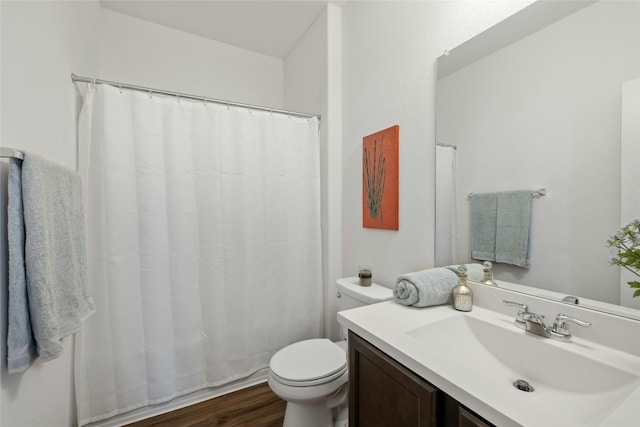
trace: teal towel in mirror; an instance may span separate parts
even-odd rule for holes
[[[466,268],[467,280],[475,282],[481,282],[484,277],[484,265],[477,263],[469,263],[464,265]],[[452,265],[443,267],[453,271],[457,276],[460,272],[460,265],[458,264],[456,265]]]
[[[497,212],[495,256],[495,262],[504,263],[526,268],[529,268],[529,239],[531,216],[531,204],[532,196],[531,191],[527,190],[504,192],[497,194]]]
[[[475,260],[486,260],[509,264],[525,268],[529,268],[529,238],[531,218],[531,203],[532,195],[530,190],[519,190],[506,192],[471,194],[471,258]]]
[[[481,194],[472,194],[470,202],[471,214],[471,258],[477,260],[484,260],[495,261],[496,243],[497,209],[497,193],[483,193]]]

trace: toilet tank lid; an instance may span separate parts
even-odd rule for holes
[[[359,286],[359,277],[348,277],[348,278],[337,279],[336,286],[339,291],[353,298],[366,304],[372,304],[392,299],[393,297],[393,291],[390,289],[372,282],[371,286]]]

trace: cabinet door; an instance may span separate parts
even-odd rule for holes
[[[350,372],[349,421],[350,427],[413,427],[436,427],[436,415],[437,389],[432,386],[357,335],[349,331],[349,368]]]
[[[494,426],[476,414],[472,412],[463,406],[456,400],[442,391],[439,391],[438,400],[438,427],[492,427]]]
[[[491,425],[487,423],[474,414],[462,407],[459,407],[459,427],[491,427]]]

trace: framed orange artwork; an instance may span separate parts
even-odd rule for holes
[[[398,230],[399,226],[399,215],[398,210],[399,198],[398,194],[399,188],[398,178],[399,160],[398,152],[399,136],[399,126],[396,125],[363,138],[363,227],[370,228]]]

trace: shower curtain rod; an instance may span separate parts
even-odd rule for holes
[[[92,78],[79,76],[72,73],[71,78],[74,83],[78,82],[98,84],[106,84],[121,88],[144,92],[151,94],[155,93],[183,98],[215,103],[230,106],[239,107],[273,113],[283,114],[295,117],[306,118],[310,118],[314,117],[321,121],[321,115],[317,114],[304,113],[272,108],[261,106],[229,101],[183,93],[151,88],[140,86]]]

